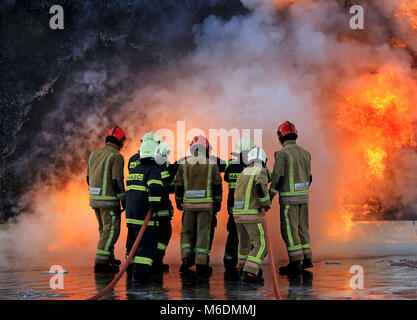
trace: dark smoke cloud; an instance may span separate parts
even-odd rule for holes
[[[169,62],[182,56],[195,47],[192,31],[194,25],[201,22],[208,16],[213,14],[225,19],[235,14],[243,14],[247,11],[238,0],[225,3],[221,1],[120,1],[81,0],[77,1],[10,1],[0,4],[2,15],[1,35],[2,71],[0,81],[4,94],[1,99],[1,204],[2,210],[8,217],[28,208],[20,196],[30,190],[30,186],[39,181],[64,183],[68,178],[69,167],[73,173],[82,170],[85,156],[90,146],[94,145],[103,137],[106,128],[119,118],[120,107],[128,100],[133,89],[146,83],[149,73],[165,68]],[[49,28],[49,8],[54,4],[62,4],[65,14],[65,30],[56,31]]]

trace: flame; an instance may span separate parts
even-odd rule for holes
[[[94,218],[94,213],[90,212],[92,210],[85,205],[89,203],[87,188],[85,181],[72,180],[64,188],[57,191],[55,205],[55,219],[57,219],[57,224],[60,228],[61,237],[59,237],[59,243],[53,243],[49,245],[48,250],[55,250],[61,247],[78,246],[82,246],[89,243],[91,239],[91,233],[79,232],[90,223],[86,223],[90,218]],[[70,217],[70,221],[68,221],[68,217]]]
[[[399,9],[396,13],[395,16],[406,20],[412,29],[417,30],[417,0],[402,0],[399,4]]]
[[[377,211],[372,201],[373,197],[378,197],[377,186],[385,180],[388,156],[395,151],[408,146],[416,146],[414,135],[416,128],[411,111],[416,88],[415,80],[409,77],[400,70],[388,67],[381,69],[378,73],[368,74],[358,78],[357,82],[345,91],[343,101],[337,106],[335,127],[342,136],[343,146],[343,157],[340,162],[340,181],[336,198],[338,203],[339,212],[342,211],[340,218],[336,218],[338,227],[331,226],[329,234],[340,238],[342,234],[348,238],[353,225],[351,221],[359,209],[362,216],[371,216]]]
[[[392,39],[391,37],[391,43],[392,47],[397,48],[405,48],[407,47],[407,43],[406,43],[401,40],[397,38],[393,37]]]

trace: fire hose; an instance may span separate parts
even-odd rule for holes
[[[266,217],[265,213],[265,209],[262,208],[261,211],[264,216],[264,221],[263,225],[265,232],[265,237],[267,249],[267,252],[269,256],[269,262],[273,280],[275,296],[276,296],[277,300],[282,300],[278,284],[278,279],[276,271],[275,262],[272,249],[270,242],[269,234],[268,229]]]
[[[149,221],[151,216],[151,212],[149,211],[148,211],[143,224],[137,237],[124,264],[122,265],[120,270],[113,280],[101,291],[95,295],[86,299],[87,300],[97,300],[104,296],[106,294],[111,290],[113,289],[120,279],[125,271],[126,271],[130,263],[130,262],[135,254],[138,247],[142,238]]]
[[[149,221],[151,216],[151,212],[149,211],[146,217],[139,233],[136,239],[126,260],[122,266],[119,272],[111,282],[101,291],[95,295],[86,299],[87,300],[98,300],[106,294],[113,289],[129,266],[130,262],[135,254],[138,246],[139,245]],[[280,293],[273,254],[272,249],[270,243],[269,235],[266,218],[265,216],[264,224],[263,222],[266,237],[266,241],[267,251],[269,256],[270,266],[271,271],[274,285],[274,291],[277,299],[282,300]]]

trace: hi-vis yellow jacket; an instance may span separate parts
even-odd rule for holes
[[[279,200],[280,204],[296,204],[307,203],[309,198],[309,188],[311,181],[311,156],[309,152],[303,148],[297,145],[295,140],[288,140],[283,143],[283,148],[275,153],[275,160],[274,169],[272,175],[272,182],[270,188],[270,195],[273,196],[279,191]]]
[[[90,153],[88,160],[87,173],[87,179],[89,183],[89,190],[90,206],[94,208],[120,208],[120,201],[125,199],[124,175],[123,171],[124,165],[124,158],[119,152],[119,147],[113,143],[107,142],[105,146]]]
[[[257,165],[251,164],[242,171],[237,180],[234,196],[233,216],[237,224],[238,223],[257,223],[262,222],[262,217],[259,209],[262,207],[270,207],[270,197],[268,193],[269,174],[267,168]]]

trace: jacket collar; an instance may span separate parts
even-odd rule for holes
[[[115,149],[115,150],[119,151],[119,146],[115,144],[110,142],[106,142],[106,146],[108,146]]]
[[[296,144],[296,140],[288,140],[283,143],[283,147],[287,146],[285,145]]]

